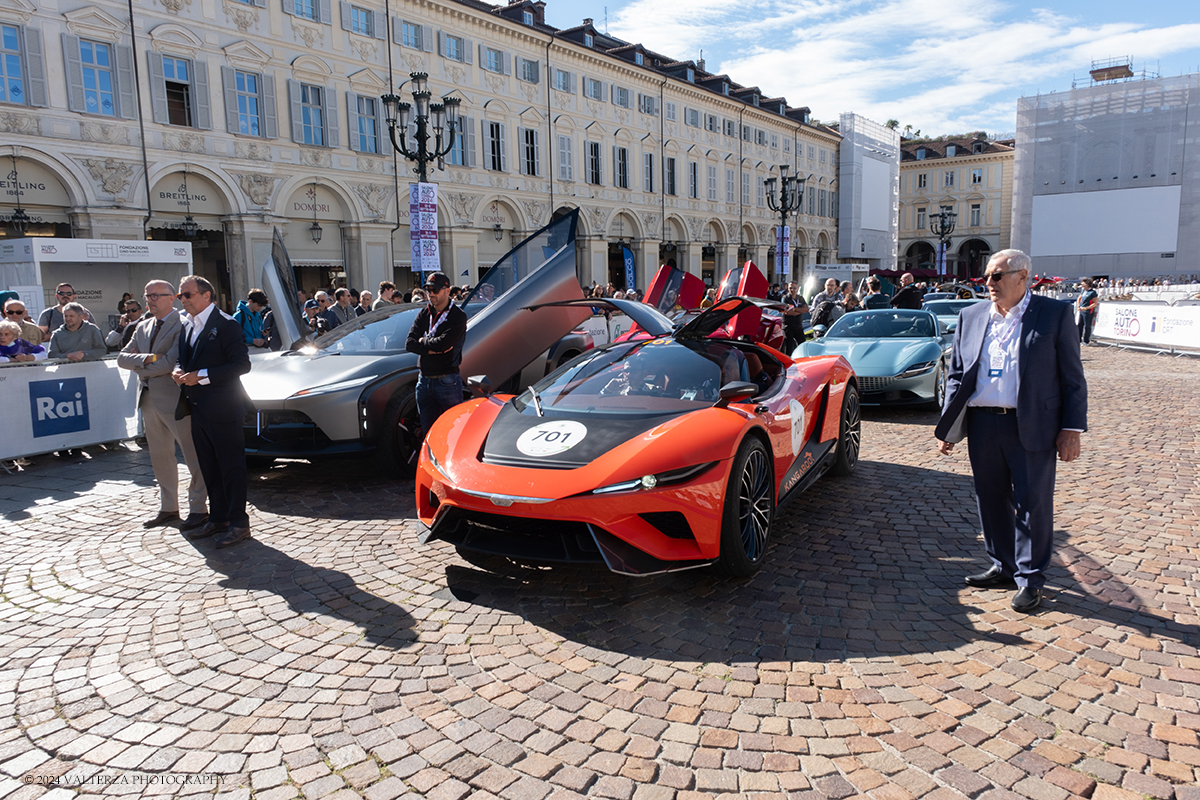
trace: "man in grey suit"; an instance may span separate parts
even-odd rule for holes
[[[1080,357],[1079,339],[1070,305],[1029,293],[1030,258],[1021,251],[1009,249],[992,255],[984,274],[992,303],[971,304],[961,313],[955,334],[944,409],[935,431],[941,454],[950,455],[956,442],[970,437],[969,453],[986,550],[993,564],[988,571],[966,577],[966,584],[976,587],[1020,587],[1011,604],[1014,610],[1027,614],[1039,605],[1053,546],[1053,499],[1057,458],[1069,463],[1081,454],[1081,433],[1087,429],[1087,388]]]
[[[141,411],[154,474],[160,488],[160,512],[143,525],[147,528],[159,527],[179,518],[179,479],[175,447],[178,443],[191,476],[188,492],[189,513],[180,526],[183,532],[202,527],[207,520],[206,503],[207,493],[192,439],[190,418],[174,419],[180,392],[171,376],[178,358],[181,323],[178,311],[173,306],[175,295],[172,285],[164,281],[151,281],[145,287],[145,299],[152,316],[139,323],[132,337],[118,356],[118,366],[133,371],[139,378],[138,406]]]

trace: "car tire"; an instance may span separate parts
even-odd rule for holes
[[[765,559],[775,512],[775,488],[771,456],[766,447],[757,437],[749,436],[742,443],[733,461],[725,493],[720,542],[720,554],[713,568],[720,574],[731,577],[748,577],[758,571]]]
[[[857,388],[853,385],[847,385],[843,395],[839,427],[839,432],[834,461],[831,471],[834,476],[847,477],[853,473],[858,461],[861,443],[861,407]]]
[[[415,386],[406,386],[399,391],[390,399],[383,416],[384,428],[377,443],[377,455],[381,468],[390,474],[406,476],[414,473],[419,447],[423,438],[416,401]]]
[[[946,392],[946,385],[947,377],[944,363],[939,361],[934,373],[934,399],[925,405],[928,410],[939,411],[943,408]]]

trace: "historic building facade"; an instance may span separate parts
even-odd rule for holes
[[[930,231],[930,219],[946,206],[957,213],[956,225],[947,251],[946,274],[975,278],[981,274],[990,254],[1010,247],[1014,150],[1014,141],[990,141],[983,135],[932,140],[906,140],[901,142],[898,267],[902,270],[935,268],[939,238]]]
[[[131,22],[127,4],[109,0],[80,5],[48,0],[0,0],[5,89],[0,97],[1,154],[12,159],[7,191],[0,199],[0,233],[18,235],[10,219],[18,205],[32,219],[29,234],[118,239],[181,239],[189,215],[195,223],[196,270],[214,280],[227,304],[258,284],[274,228],[282,231],[304,288],[336,281],[367,288],[386,278],[408,286],[407,186],[413,165],[393,155],[380,97],[414,72],[426,72],[435,98],[452,92],[461,99],[463,132],[443,171],[430,174],[440,185],[439,219],[443,269],[469,283],[520,238],[569,208],[581,208],[580,280],[624,283],[618,255],[624,245],[635,253],[638,289],[668,260],[714,281],[744,257],[772,269],[775,215],[766,204],[762,182],[785,163],[808,178],[808,198],[793,224],[793,270],[831,257],[837,245],[837,134],[786,103],[704,69],[604,35],[590,23],[562,31],[544,25],[542,2],[523,0],[499,7],[472,0],[391,2],[389,19],[382,0],[164,0],[138,4]]]

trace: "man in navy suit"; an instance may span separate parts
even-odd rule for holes
[[[1039,605],[1053,543],[1053,498],[1057,458],[1069,463],[1080,455],[1081,433],[1087,429],[1087,388],[1080,357],[1079,339],[1070,305],[1029,293],[1030,258],[1020,250],[997,251],[988,262],[984,275],[992,303],[971,304],[960,314],[948,377],[946,401],[935,432],[941,454],[949,455],[958,441],[970,437],[969,451],[986,550],[993,564],[989,570],[965,579],[973,587],[1020,587],[1011,604],[1013,609],[1027,614]]]
[[[202,528],[184,535],[191,540],[216,535],[215,545],[226,548],[251,536],[246,508],[247,474],[244,446],[243,422],[248,402],[239,378],[252,368],[240,324],[213,306],[214,289],[207,280],[198,276],[188,276],[181,281],[179,296],[184,309],[179,344],[179,360],[172,376],[181,389],[177,419],[189,413],[193,416],[191,429],[198,461],[209,494],[209,520]]]

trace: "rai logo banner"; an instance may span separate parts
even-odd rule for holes
[[[90,428],[86,382],[85,377],[55,380],[33,381],[29,385],[31,416],[33,436],[37,438],[87,430]]]

